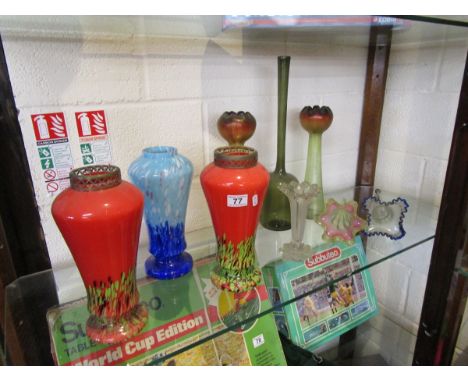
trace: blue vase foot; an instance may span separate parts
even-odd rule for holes
[[[182,276],[190,272],[193,266],[193,260],[191,254],[184,252],[177,256],[172,257],[163,259],[158,259],[153,256],[149,257],[145,262],[145,266],[146,274],[150,277],[158,279],[165,280],[174,279]]]

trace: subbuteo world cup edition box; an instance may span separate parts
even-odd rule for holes
[[[367,264],[361,238],[357,236],[354,245],[349,245],[343,242],[321,245],[314,248],[314,254],[302,262],[286,261],[279,261],[271,263],[263,268],[264,279],[273,305],[298,297],[323,285],[328,285],[305,297],[283,307],[275,309],[275,319],[279,330],[296,344],[311,351],[369,319],[378,313],[378,308],[372,280],[368,270],[364,270],[335,283],[330,282],[347,275]]]
[[[152,364],[175,365],[286,365],[285,359],[273,315],[268,314],[238,328],[171,357],[170,354],[214,333],[241,321],[271,307],[266,288],[263,283],[248,292],[236,294],[218,289],[211,282],[210,273],[215,264],[214,257],[210,257],[197,262],[192,272],[175,280],[141,280],[139,285],[140,299],[147,307],[149,312],[148,322],[138,335],[119,344],[109,345],[94,343],[85,335],[86,321],[89,315],[85,299],[50,309],[47,315],[51,340],[52,352],[56,365],[141,365]]]

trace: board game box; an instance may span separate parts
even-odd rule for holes
[[[210,272],[215,263],[213,256],[197,262],[192,272],[178,279],[161,281],[147,279],[141,280],[139,285],[140,299],[148,308],[149,316],[147,324],[138,335],[122,343],[111,345],[93,343],[85,334],[86,321],[89,315],[84,299],[53,308],[47,313],[53,357],[57,365],[142,365],[151,364],[176,365],[287,365],[273,316],[269,313],[250,322],[173,356],[169,355],[214,333],[227,328],[271,307],[266,288],[264,284],[246,293],[236,294],[218,289],[211,283]]]
[[[378,313],[378,308],[372,280],[368,269],[351,275],[356,270],[367,264],[361,239],[358,235],[355,242],[352,246],[342,242],[321,245],[313,248],[314,254],[302,262],[286,261],[277,261],[266,265],[263,269],[263,274],[273,306],[304,294],[318,288],[315,292],[304,297],[293,303],[275,309],[275,319],[279,330],[296,344],[311,351],[369,319]],[[330,281],[345,277],[340,281],[334,283]]]

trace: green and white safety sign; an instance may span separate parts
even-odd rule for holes
[[[32,114],[31,118],[35,136],[44,185],[47,192],[51,196],[69,186],[69,173],[73,167],[73,160],[69,143],[64,114],[60,112],[55,113],[39,114]]]

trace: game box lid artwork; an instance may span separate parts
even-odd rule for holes
[[[144,365],[148,364],[181,365],[286,365],[278,332],[272,315],[268,314],[201,344],[173,356],[169,355],[207,336],[271,307],[266,288],[263,283],[248,292],[236,293],[220,290],[213,285],[210,278],[210,272],[215,265],[214,256],[196,262],[192,272],[175,280],[141,280],[139,285],[140,299],[148,309],[149,315],[147,324],[137,336],[115,345],[106,345],[94,343],[86,336],[84,328],[88,313],[85,299],[66,304],[49,310],[47,315],[51,340],[52,354],[57,365]]]
[[[378,313],[378,308],[372,280],[369,271],[365,270],[345,278],[335,283],[330,283],[331,281],[345,276],[367,264],[361,238],[357,236],[354,244],[350,245],[343,242],[339,242],[324,244],[314,248],[314,255],[302,262],[294,261],[283,261],[270,263],[263,268],[263,273],[271,300],[274,305],[302,295],[323,285],[328,285],[295,302],[275,310],[275,318],[278,329],[296,344],[311,351],[364,322]]]

